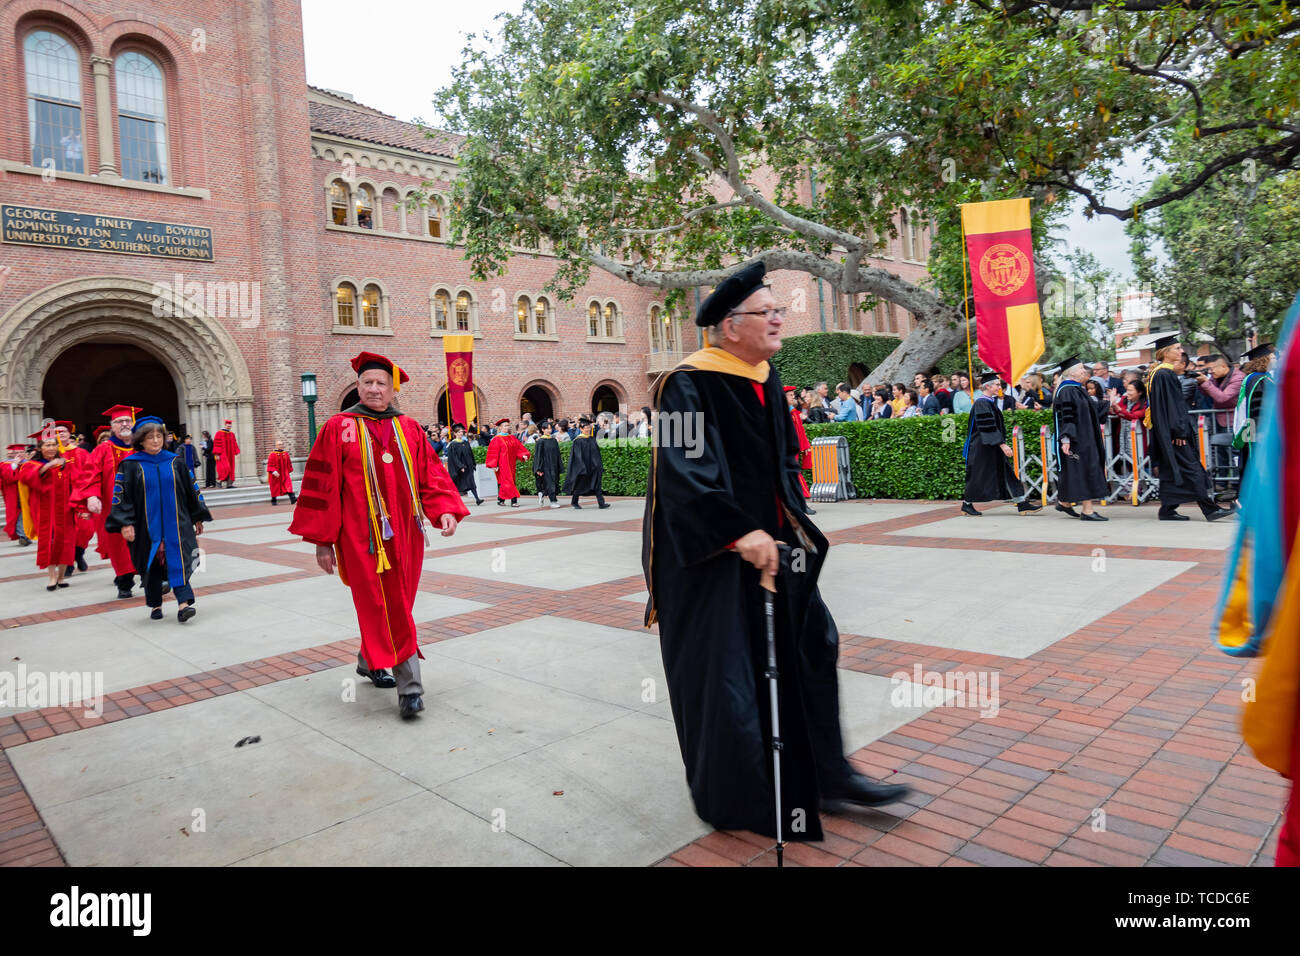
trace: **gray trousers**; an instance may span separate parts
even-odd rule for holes
[[[423,695],[424,691],[421,680],[420,659],[417,653],[393,667],[392,672],[397,684],[397,691],[399,696],[412,695]],[[357,658],[358,666],[365,670],[372,670],[359,652]]]

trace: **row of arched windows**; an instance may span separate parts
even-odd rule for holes
[[[331,292],[334,314],[334,325],[337,330],[388,329],[388,294],[378,280],[357,281],[341,277],[333,282]],[[435,333],[479,333],[479,310],[477,298],[470,289],[435,286],[430,293],[431,330]],[[519,335],[555,337],[558,333],[553,304],[547,296],[523,294],[515,299],[515,332]],[[624,334],[622,310],[616,302],[592,300],[588,303],[588,339],[621,341]],[[669,322],[658,305],[650,309],[652,351],[675,350],[679,345],[667,346],[681,337],[679,332],[663,329]]]
[[[31,30],[23,39],[23,63],[25,75],[32,165],[63,172],[85,173],[83,76],[80,50],[68,37],[47,28]],[[117,53],[111,60],[111,76],[116,92],[118,170],[123,178],[164,185],[170,183],[166,80],[160,61],[144,51],[132,49]],[[95,109],[113,111],[113,104],[96,102]]]
[[[409,206],[408,200],[415,187],[408,188],[401,195],[395,186],[384,187],[378,195],[376,186],[362,182],[352,186],[343,177],[330,180],[327,190],[328,220],[332,225],[365,229],[397,234],[428,236],[434,238],[443,238],[445,211],[444,200],[435,196],[413,207]]]

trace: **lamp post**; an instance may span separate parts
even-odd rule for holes
[[[307,406],[309,425],[309,453],[314,444],[316,433],[316,427],[314,411],[314,405],[317,399],[316,375],[312,373],[301,373],[301,381],[302,397]]]

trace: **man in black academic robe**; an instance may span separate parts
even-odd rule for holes
[[[1057,487],[1058,510],[1085,521],[1107,521],[1106,517],[1094,511],[1095,501],[1105,499],[1110,492],[1105,473],[1104,454],[1101,442],[1099,417],[1100,407],[1087,394],[1082,383],[1090,377],[1089,366],[1074,361],[1064,370],[1061,383],[1053,402],[1056,459],[1058,472]],[[1075,512],[1072,505],[1082,503],[1082,514]]]
[[[539,506],[547,497],[551,507],[558,508],[557,494],[561,469],[561,459],[558,441],[552,436],[548,423],[543,434],[534,442],[532,460],[539,497]]]
[[[473,493],[477,505],[481,505],[482,501],[477,492],[475,475],[476,463],[471,446],[464,436],[464,426],[456,422],[453,426],[453,438],[447,447],[447,470],[456,488],[462,495],[467,492]]]
[[[781,320],[760,261],[725,279],[700,306],[696,324],[711,328],[710,340],[719,343],[694,353],[661,379],[655,396],[658,409],[643,528],[643,563],[649,594],[645,624],[658,623],[665,673],[687,780],[698,815],[713,826],[775,835],[773,754],[766,656],[765,602],[760,569],[776,572],[775,621],[779,690],[782,832],[790,840],[822,839],[818,810],[824,802],[879,805],[899,800],[909,792],[907,787],[876,784],[854,771],[845,758],[839,720],[837,671],[838,630],[818,592],[817,579],[826,557],[828,542],[805,514],[796,469],[798,444],[778,373],[766,360],[779,349]],[[795,548],[781,559],[777,541]]]
[[[981,394],[976,397],[969,414],[968,432],[963,449],[966,465],[962,513],[975,517],[981,514],[972,504],[977,501],[1016,500],[1018,513],[1029,513],[1040,510],[1041,506],[1027,500],[1022,483],[1016,476],[1011,460],[1012,450],[1007,443],[1003,414],[998,405],[998,374],[990,371],[981,380]]]
[[[1198,435],[1183,396],[1181,371],[1186,367],[1186,353],[1173,335],[1155,342],[1157,362],[1148,373],[1147,384],[1148,402],[1147,421],[1151,461],[1158,471],[1158,489],[1161,506],[1157,516],[1161,520],[1191,520],[1175,510],[1183,503],[1195,501],[1208,521],[1215,521],[1233,514],[1235,510],[1221,508],[1212,500],[1209,478],[1199,458]]]
[[[573,440],[563,492],[571,497],[572,508],[580,509],[579,497],[585,495],[595,495],[599,509],[610,508],[609,504],[605,502],[601,487],[603,475],[603,459],[596,439],[593,434],[593,422],[588,416],[579,419],[581,434]]]

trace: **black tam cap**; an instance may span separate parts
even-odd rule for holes
[[[724,279],[700,305],[695,320],[696,326],[705,327],[715,325],[720,322],[739,304],[764,285],[763,281],[766,271],[765,263],[759,261],[744,267]]]
[[[979,383],[981,386],[996,382],[1000,379],[1000,374],[995,371],[989,371],[980,375]]]
[[[1246,360],[1254,360],[1271,355],[1274,351],[1274,347],[1272,343],[1262,343],[1244,353],[1243,358]]]
[[[1172,334],[1163,336],[1153,342],[1151,346],[1153,353],[1176,343],[1179,341],[1180,336],[1176,334]]]

